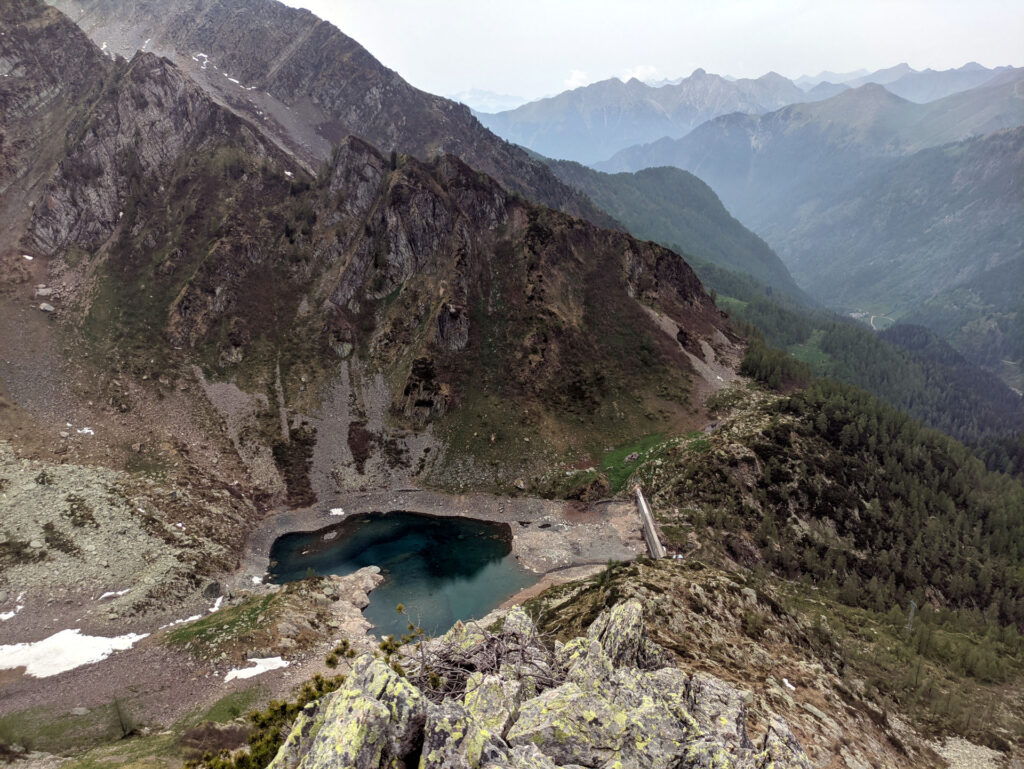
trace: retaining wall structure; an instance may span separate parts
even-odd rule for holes
[[[647,502],[642,493],[640,486],[638,484],[635,488],[638,510],[640,514],[644,536],[652,558],[657,559],[666,557],[666,552],[659,539],[652,514]]]

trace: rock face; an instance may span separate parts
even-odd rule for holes
[[[484,128],[464,105],[416,89],[372,57],[359,43],[304,9],[292,8],[274,0],[205,0],[190,2],[99,0],[62,0],[55,4],[88,31],[95,42],[130,58],[137,49],[161,52],[192,71],[196,81],[239,114],[247,115],[266,133],[314,166],[328,157],[332,146],[347,135],[356,135],[387,151],[394,149],[424,158],[444,151],[497,178],[502,184],[546,205],[579,215],[606,227],[615,223],[584,196],[559,181],[543,164]]]
[[[756,746],[747,736],[742,692],[710,675],[689,676],[667,663],[667,654],[647,638],[640,601],[629,600],[603,612],[585,635],[548,652],[524,611],[514,608],[496,633],[460,624],[402,662],[411,671],[408,680],[382,661],[366,655],[359,659],[344,686],[301,713],[271,769],[368,769],[417,765],[422,769],[556,769],[560,767],[629,768],[734,767],[741,769],[809,769],[810,763],[785,723],[776,717]],[[412,681],[432,681],[423,692]],[[532,664],[510,664],[517,658]],[[422,678],[428,667],[433,678]]]

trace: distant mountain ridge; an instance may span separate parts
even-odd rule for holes
[[[818,77],[792,81],[772,71],[756,79],[734,79],[696,70],[689,77],[645,83],[634,78],[626,82],[613,78],[493,114],[478,114],[479,119],[494,132],[515,143],[549,157],[597,165],[628,146],[668,138],[681,138],[704,122],[729,113],[764,114],[789,105],[828,99],[849,89],[874,83],[909,101],[924,103],[987,84],[995,84],[1001,76],[1023,71],[1009,67],[986,68],[973,62],[957,69],[916,71],[905,63],[872,73],[823,73]]]
[[[1008,75],[997,78],[998,85],[973,89],[922,106],[903,99],[874,83],[845,91],[822,102],[791,105],[764,115],[729,114],[708,122],[680,140],[666,139],[622,151],[595,168],[608,172],[632,171],[671,164],[695,174],[712,186],[732,213],[757,232],[767,235],[793,214],[793,206],[809,201],[822,189],[848,183],[851,177],[870,172],[876,164],[923,149],[1024,124],[1024,101],[1018,92],[1024,79],[1024,71],[1015,78]]]
[[[731,81],[698,68],[693,74],[677,83],[653,87],[633,78],[626,82],[613,78],[530,103],[513,110],[479,117],[484,125],[510,141],[520,144],[549,157],[591,163],[610,157],[618,148],[667,136],[682,136],[705,121],[722,114],[734,112],[762,113],[808,98],[803,91],[781,75],[769,73],[759,78]]]
[[[727,115],[708,122],[681,140],[666,140],[621,152],[599,168],[611,172],[674,165],[697,175],[714,187],[728,209],[775,248],[802,288],[830,306],[912,318],[941,334],[971,360],[997,369],[1002,351],[1015,361],[1010,340],[1017,325],[1017,301],[989,288],[986,272],[1004,272],[1022,257],[1024,210],[1020,181],[1024,176],[1024,74],[1014,70],[998,74],[989,84],[922,105],[907,101],[872,83],[849,90],[823,102],[790,106],[764,116]]]

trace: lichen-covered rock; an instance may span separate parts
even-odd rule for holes
[[[316,737],[324,723],[323,708],[324,700],[318,700],[307,705],[298,715],[290,733],[267,769],[296,769],[310,749],[312,740]]]
[[[799,743],[786,723],[778,717],[772,717],[769,729],[764,738],[760,753],[757,758],[756,769],[774,769],[778,767],[787,767],[791,769],[811,769],[811,764]]]
[[[712,735],[717,742],[729,748],[739,747],[746,748],[752,747],[746,735],[746,709],[742,694],[739,690],[712,676],[696,673],[689,679],[686,689],[687,710],[696,721],[699,733]]]
[[[497,675],[484,675],[480,673],[473,673],[467,680],[464,706],[471,716],[484,728],[492,734],[503,737],[518,713],[518,709],[524,685],[521,681],[503,679]]]
[[[418,746],[427,716],[427,703],[417,688],[401,677],[385,664],[369,655],[364,655],[355,661],[352,672],[344,685],[328,697],[321,721],[318,713],[315,733],[303,738],[302,731],[314,731],[305,720],[297,721],[282,750],[291,745],[309,745],[306,755],[296,765],[301,769],[376,769],[381,766],[392,766],[412,755]],[[275,761],[291,761],[279,754]],[[293,765],[285,762],[280,769]]]
[[[419,769],[779,769],[811,769],[806,756],[786,724],[777,718],[757,747],[746,737],[745,693],[707,674],[688,675],[674,666],[653,667],[665,654],[645,635],[640,602],[630,600],[601,614],[587,635],[557,646],[553,657],[540,643],[526,613],[514,610],[497,633],[459,622],[449,633],[418,650],[423,667],[435,677],[415,679],[430,684],[431,705],[412,683],[369,655],[359,659],[348,682],[321,707],[303,713],[271,769],[411,769],[411,759],[419,752]],[[446,679],[438,686],[436,667]]]
[[[520,606],[516,606],[511,609],[505,617],[502,629],[502,635],[508,637],[516,637],[522,641],[530,641],[536,637],[536,630],[534,624],[527,613]]]
[[[508,732],[507,739],[511,746],[524,746],[533,744],[557,763],[577,763],[587,766],[599,766],[615,758],[627,732],[628,717],[625,711],[583,689],[573,681],[549,690],[522,705],[519,718]]]
[[[492,734],[478,723],[462,705],[455,701],[449,700],[431,710],[426,722],[423,734],[423,745],[419,769],[477,769],[485,761],[501,760],[506,753],[500,739],[495,741]]]
[[[597,641],[587,638],[578,638],[571,641],[560,649],[556,659],[567,679],[576,683],[585,689],[600,689],[614,679],[615,671],[607,654]]]
[[[646,627],[643,620],[643,611],[641,603],[634,598],[615,605],[610,611],[603,612],[592,624],[588,630],[587,637],[598,641],[606,651],[614,667],[633,667],[647,669],[665,666],[666,660],[663,650],[648,638]]]
[[[554,763],[551,758],[543,753],[535,746],[531,744],[512,748],[502,760],[488,762],[481,769],[564,769]]]

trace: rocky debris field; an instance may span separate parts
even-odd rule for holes
[[[710,675],[688,675],[670,663],[670,655],[648,638],[641,603],[632,599],[601,613],[584,636],[548,648],[525,611],[516,607],[491,626],[457,624],[449,633],[390,661],[367,655],[358,658],[342,688],[305,707],[270,769],[366,769],[418,765],[423,769],[552,769],[576,767],[667,769],[676,767],[809,768],[811,764],[784,721],[776,717],[757,744],[747,738],[745,718],[746,693]]]
[[[368,566],[346,576],[327,575],[279,586],[273,585],[261,586],[237,595],[231,605],[194,622],[185,623],[168,631],[164,641],[169,646],[182,649],[196,657],[221,667],[243,665],[248,658],[287,657],[304,660],[305,653],[316,650],[318,658],[325,656],[327,643],[337,644],[344,638],[354,650],[369,650],[377,648],[377,640],[370,635],[371,626],[361,613],[369,602],[368,594],[384,580],[377,566]]]
[[[170,483],[95,466],[41,462],[16,457],[6,444],[0,444],[0,616],[17,612],[0,625],[0,641],[24,641],[53,622],[79,622],[94,627],[131,617],[174,618],[182,605],[201,596],[212,601],[221,589],[211,576],[235,566],[233,547],[240,524],[251,512],[248,504],[223,490]],[[54,621],[55,611],[63,616]]]
[[[285,585],[250,585],[250,589],[222,596],[199,609],[199,613],[159,627],[141,618],[125,623],[125,627],[141,632],[105,658],[67,663],[80,649],[73,638],[59,643],[51,639],[48,655],[34,653],[34,643],[15,649],[19,655],[37,658],[31,675],[23,667],[0,671],[0,747],[7,743],[38,746],[46,750],[78,753],[81,747],[118,739],[119,734],[111,731],[111,703],[119,702],[143,735],[179,728],[218,701],[248,693],[250,703],[290,695],[296,684],[320,674],[333,675],[339,671],[326,662],[330,658],[344,670],[354,654],[376,650],[379,645],[361,611],[369,602],[368,594],[383,580],[378,568],[370,566],[348,575],[319,577]],[[105,636],[84,639],[87,644],[113,641]]]

